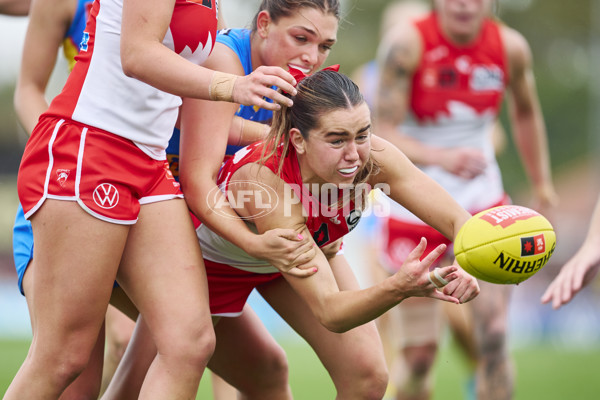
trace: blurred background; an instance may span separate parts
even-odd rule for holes
[[[560,205],[555,215],[549,216],[557,232],[557,249],[548,265],[535,276],[517,287],[512,301],[510,323],[510,342],[516,352],[529,347],[546,346],[547,351],[593,353],[600,353],[600,284],[592,284],[570,304],[558,311],[541,305],[539,299],[547,285],[563,264],[578,248],[586,232],[592,209],[600,190],[600,134],[597,130],[600,124],[600,0],[579,0],[571,2],[560,0],[498,0],[498,14],[502,20],[525,35],[532,49],[537,87],[547,128],[555,183],[560,196]],[[17,206],[16,174],[26,138],[16,120],[12,100],[26,25],[28,18],[0,16],[0,341],[31,340],[30,327],[25,300],[18,292],[11,251],[12,225]],[[338,40],[326,64],[341,64],[341,71],[350,75],[357,66],[374,58],[379,38],[379,20],[388,0],[342,0],[343,8]],[[507,190],[517,204],[530,205],[529,185],[513,145],[504,111],[501,119],[507,132],[507,145],[499,160]],[[225,0],[222,8],[228,25],[232,27],[249,26],[260,0]],[[292,342],[299,339],[258,299],[253,297],[253,303],[274,334]],[[352,243],[364,240],[367,229],[363,223],[347,239],[348,258],[359,277],[365,277],[363,255]],[[60,88],[67,72],[66,64],[56,68],[48,94],[50,99]],[[593,394],[570,397],[596,399],[600,383],[597,378],[584,381]],[[590,374],[600,366],[600,356],[587,359],[583,366]],[[4,358],[0,349],[0,368]]]

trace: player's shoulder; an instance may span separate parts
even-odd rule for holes
[[[391,63],[402,63],[407,67],[414,69],[419,63],[423,49],[423,40],[420,33],[413,22],[408,22],[394,27],[387,32],[382,39],[378,50],[377,59],[384,65]]]
[[[400,149],[387,140],[377,135],[373,134],[371,137],[371,156],[373,160],[379,168],[379,172],[376,174],[369,177],[368,182],[374,186],[380,183],[388,183],[391,177],[403,168],[406,157]]]
[[[231,73],[242,76],[246,75],[240,58],[237,53],[228,46],[222,43],[217,42],[210,56],[203,65],[204,67],[225,72]]]
[[[505,50],[510,64],[515,68],[523,67],[529,63],[531,59],[531,52],[529,44],[523,35],[515,29],[504,24],[500,24],[500,33]]]
[[[386,45],[401,44],[411,49],[418,48],[420,43],[422,40],[420,32],[414,21],[407,21],[397,25],[387,31],[383,36],[381,41],[382,45]]]

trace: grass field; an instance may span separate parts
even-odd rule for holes
[[[517,379],[515,400],[595,400],[599,398],[600,388],[600,347],[583,350],[562,350],[547,346],[536,346],[518,349],[513,352],[517,369]],[[292,341],[284,343],[290,363],[290,381],[295,398],[301,400],[334,399],[335,392],[326,372],[310,348],[302,342]],[[467,375],[464,364],[456,350],[450,345],[444,345],[436,366],[436,390],[433,400],[461,400],[465,398],[463,391]],[[25,341],[5,341],[0,341],[0,394],[2,396],[25,356],[29,343]],[[211,399],[210,385],[206,376],[200,387],[197,399]]]

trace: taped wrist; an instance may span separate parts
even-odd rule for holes
[[[217,101],[222,101],[233,102],[233,90],[235,82],[238,77],[237,75],[230,74],[218,71],[215,71],[212,76],[211,81],[209,87],[209,96],[210,100]]]

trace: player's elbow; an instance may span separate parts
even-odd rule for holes
[[[344,325],[341,321],[333,319],[325,318],[320,318],[319,321],[326,329],[334,333],[343,333],[347,332],[350,328]]]
[[[131,51],[122,51],[121,56],[121,60],[122,68],[123,72],[127,77],[134,78],[138,75],[138,66],[139,62],[136,62],[136,58]]]
[[[124,74],[128,77],[139,79],[143,75],[143,71],[147,69],[147,64],[144,60],[145,54],[140,51],[140,46],[131,45],[126,42],[121,42],[121,63],[122,69]]]
[[[324,307],[314,314],[315,315],[320,324],[328,330],[334,333],[343,333],[353,328],[354,327],[349,325],[344,319],[337,315],[326,307]]]

